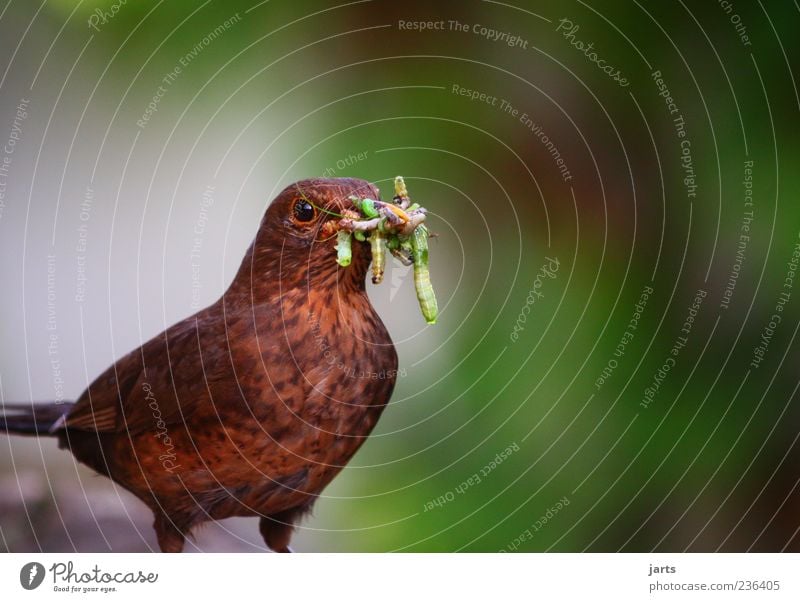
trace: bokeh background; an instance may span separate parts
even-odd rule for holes
[[[800,281],[793,280],[793,255],[800,240],[799,127],[800,8],[796,1],[666,2],[323,2],[251,1],[151,2],[5,0],[0,7],[0,201],[0,393],[5,401],[73,399],[110,363],[166,327],[218,298],[230,281],[272,195],[296,179],[317,175],[365,177],[388,192],[394,175],[404,175],[413,196],[431,210],[431,272],[442,310],[439,324],[428,328],[418,312],[409,270],[393,265],[384,284],[369,291],[397,345],[404,373],[374,435],[322,497],[294,540],[298,551],[800,551],[800,401],[797,396]],[[156,548],[148,510],[124,491],[73,462],[53,441],[2,437],[0,441],[0,549],[10,551],[145,551]],[[200,529],[186,551],[263,551],[255,519],[234,519]],[[434,22],[439,29],[409,30],[408,22]]]

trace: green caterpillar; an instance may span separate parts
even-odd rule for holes
[[[431,282],[428,264],[428,229],[421,223],[412,233],[410,239],[414,269],[414,280],[417,296],[422,314],[428,324],[435,324],[438,316],[438,305]]]
[[[352,260],[351,237],[351,233],[344,230],[339,230],[337,233],[337,243],[336,247],[337,253],[337,262],[340,266],[345,267],[349,266]]]
[[[386,235],[376,228],[369,236],[369,241],[371,246],[372,262],[372,280],[373,284],[380,284],[383,279],[385,267]]]
[[[374,218],[379,216],[379,213],[375,206],[375,201],[371,199],[362,199],[360,202],[360,207],[363,214],[368,218]]]
[[[408,194],[404,179],[402,176],[397,176],[394,182],[395,192],[395,196],[401,199],[407,198]]]
[[[391,204],[353,195],[348,197],[360,215],[341,215],[340,229],[337,233],[337,263],[344,268],[352,263],[352,239],[369,242],[372,256],[372,282],[377,285],[383,281],[385,269],[385,257],[387,249],[405,265],[413,265],[415,289],[422,314],[428,324],[435,324],[438,316],[438,305],[429,275],[428,230],[422,223],[425,218],[425,210],[417,203],[412,203],[402,176],[397,176],[394,181],[395,195]]]

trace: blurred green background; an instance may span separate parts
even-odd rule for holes
[[[431,210],[431,272],[442,310],[438,325],[426,328],[416,306],[410,272],[397,265],[370,294],[396,342],[404,373],[374,435],[324,494],[294,540],[298,551],[756,551],[800,550],[798,327],[799,283],[788,280],[800,231],[797,68],[800,61],[800,8],[793,2],[462,2],[168,2],[54,1],[9,0],[0,10],[0,142],[20,133],[10,158],[0,215],[2,336],[0,367],[3,400],[52,399],[59,386],[70,400],[113,360],[220,295],[237,267],[269,199],[294,180],[321,174],[374,180],[387,196],[394,175],[404,174],[413,197]],[[137,500],[75,464],[52,441],[0,440],[0,549],[11,551],[142,551],[155,547],[148,514]],[[188,550],[257,550],[263,548],[254,520],[235,519],[201,529]],[[190,252],[198,220],[203,221],[199,287],[194,279]],[[787,293],[777,328],[763,340],[782,293]],[[50,345],[49,308],[58,314],[56,351]],[[699,290],[706,294],[698,309],[689,311]],[[214,204],[200,213],[208,189]],[[426,21],[439,29],[409,29]]]

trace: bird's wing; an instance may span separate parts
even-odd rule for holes
[[[88,387],[66,419],[66,427],[101,432],[113,431],[134,433],[156,428],[162,420],[164,425],[181,422],[191,415],[201,403],[209,399],[207,379],[214,378],[213,362],[220,362],[218,350],[208,348],[208,341],[220,340],[215,332],[219,327],[216,320],[191,317],[173,326],[119,360],[102,374]],[[221,340],[224,341],[225,333],[222,325]]]

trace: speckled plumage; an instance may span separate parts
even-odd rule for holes
[[[290,185],[272,202],[232,284],[218,302],[166,330],[121,359],[93,382],[53,432],[78,459],[133,492],[153,510],[159,543],[163,551],[181,551],[186,533],[202,522],[234,516],[261,516],[260,531],[271,550],[286,551],[294,524],[356,452],[372,430],[393,391],[398,359],[389,335],[365,294],[365,278],[370,259],[369,244],[354,241],[352,265],[344,269],[335,264],[334,240],[321,240],[323,225],[334,217],[321,211],[311,224],[297,223],[292,211],[295,201],[304,195],[316,206],[339,212],[350,207],[349,195],[377,198],[378,191],[366,181],[347,179],[313,179]]]

